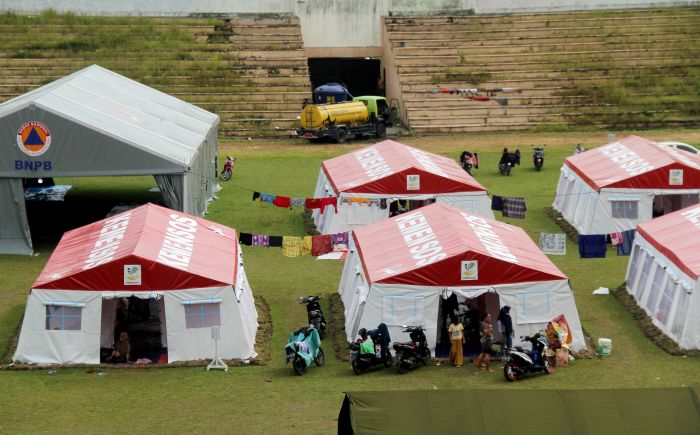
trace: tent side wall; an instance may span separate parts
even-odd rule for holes
[[[494,215],[491,209],[491,201],[486,192],[465,192],[456,194],[427,194],[415,195],[393,194],[365,194],[359,193],[347,194],[343,193],[339,195],[337,212],[331,208],[326,208],[323,214],[315,210],[315,221],[319,230],[322,234],[328,234],[349,231],[371,223],[389,218],[389,204],[394,200],[420,200],[433,199],[438,203],[447,205],[488,218],[493,219]],[[373,199],[385,199],[387,203],[386,209],[376,205],[366,205],[349,202],[349,198],[357,197]]]
[[[12,360],[20,362],[39,364],[98,364],[100,357],[100,336],[102,303],[100,292],[95,292],[60,290],[47,290],[33,289],[29,295],[17,348]],[[50,314],[58,316],[48,320],[47,306],[64,307],[71,307],[77,304],[80,315],[79,330],[65,330],[59,329],[75,321],[76,317],[62,317],[65,316],[75,316],[75,308],[68,314],[59,312]]]
[[[205,327],[187,328],[185,310],[187,304],[199,301],[219,300],[220,323],[219,357],[225,359],[239,358],[243,359],[255,357],[254,344],[250,342],[250,338],[239,332],[250,328],[257,320],[251,316],[251,312],[255,312],[254,305],[251,311],[252,296],[242,295],[241,302],[237,301],[235,293],[231,285],[214,288],[169,291],[164,293],[166,313],[168,351],[168,362],[199,360],[214,358],[214,341],[211,335],[211,327]]]
[[[609,234],[616,231],[624,231],[636,228],[639,223],[652,219],[654,199],[655,195],[673,195],[688,194],[697,195],[700,191],[691,189],[641,189],[619,188],[603,188],[598,192],[589,185],[577,174],[563,165],[561,172],[553,207],[560,212],[565,220],[577,229],[579,234]],[[625,217],[613,217],[612,203],[619,201],[630,202],[636,204],[636,214]]]
[[[353,341],[360,327],[358,323],[361,320],[369,290],[367,282],[359,256],[354,245],[354,240],[350,236],[348,249],[349,253],[344,266],[338,290],[344,307],[345,329],[348,342]]]
[[[33,248],[30,231],[28,223],[24,194],[24,190],[21,178],[0,178],[0,254],[10,254],[29,255],[33,254]]]
[[[679,344],[682,349],[700,349],[700,321],[696,315],[691,315],[700,309],[700,303],[695,295],[700,291],[700,281],[691,278],[646,240],[641,234],[636,234],[626,274],[626,287],[627,291],[652,320],[653,324]]]

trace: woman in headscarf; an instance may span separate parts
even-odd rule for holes
[[[511,318],[509,313],[511,308],[507,305],[502,307],[499,313],[497,320],[497,328],[502,337],[502,339],[499,351],[499,357],[502,359],[504,356],[504,348],[512,348],[512,339],[514,336],[514,331]]]

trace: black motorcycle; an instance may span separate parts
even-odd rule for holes
[[[319,333],[321,339],[325,339],[326,322],[319,300],[322,298],[319,296],[308,296],[298,298],[299,303],[304,303],[306,305],[308,320],[309,324],[313,326]]]
[[[515,165],[520,165],[520,153],[518,149],[514,153],[504,152],[499,162],[499,172],[503,175],[510,176],[512,170]]]
[[[361,375],[369,368],[373,366],[380,365],[387,367],[391,366],[393,362],[392,354],[389,348],[390,340],[390,336],[386,324],[382,323],[375,329],[367,331],[364,327],[358,331],[359,338],[350,344],[350,360],[353,371],[356,375]]]
[[[470,176],[472,168],[478,169],[478,153],[472,153],[468,151],[463,151],[460,156],[460,165]]]
[[[523,376],[543,371],[547,374],[552,374],[553,368],[546,356],[546,351],[548,348],[547,338],[539,333],[537,333],[531,337],[527,336],[521,338],[523,342],[530,342],[532,346],[531,350],[527,351],[517,345],[515,349],[506,349],[506,355],[507,359],[504,366],[504,376],[506,380],[510,382],[518,380]]]
[[[533,150],[533,163],[536,170],[536,171],[540,171],[542,169],[544,161],[544,147],[536,146],[535,146]]]
[[[431,352],[422,326],[408,326],[404,325],[404,332],[408,332],[411,340],[410,342],[394,342],[393,347],[396,353],[394,360],[395,367],[398,373],[402,374],[415,367],[420,363],[424,365],[429,364],[431,360]]]

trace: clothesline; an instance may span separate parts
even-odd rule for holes
[[[326,254],[336,251],[347,250],[347,246],[349,241],[349,232],[343,232],[332,234],[300,237],[296,236],[282,236],[262,234],[239,232],[238,237],[240,244],[248,246],[271,247],[278,247],[282,248],[282,254],[289,257],[294,257],[304,255],[320,256]]]

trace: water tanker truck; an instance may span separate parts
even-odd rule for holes
[[[390,112],[385,98],[376,96],[355,97],[352,101],[333,104],[308,104],[304,106],[300,115],[301,128],[296,131],[298,136],[306,138],[310,140],[327,139],[333,140],[338,143],[344,143],[346,139],[354,137],[375,136],[379,138],[385,137],[387,122],[386,115]]]

